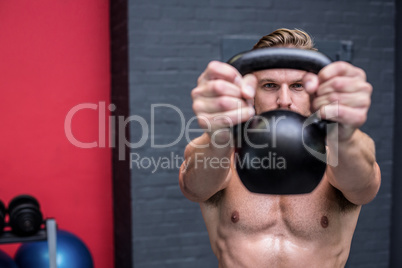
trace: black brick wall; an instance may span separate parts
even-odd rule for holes
[[[388,267],[389,261],[391,198],[392,144],[394,118],[393,114],[395,37],[394,30],[394,0],[371,1],[367,0],[346,1],[280,0],[202,0],[137,0],[129,2],[129,87],[130,115],[142,116],[150,124],[152,117],[151,104],[165,103],[176,106],[183,112],[186,124],[192,116],[190,90],[195,87],[197,78],[211,59],[221,60],[221,41],[224,36],[261,36],[281,27],[305,29],[318,40],[349,40],[353,42],[353,52],[352,63],[366,70],[369,82],[373,84],[374,90],[369,118],[363,129],[373,137],[377,146],[377,158],[382,170],[382,187],[375,201],[363,208],[353,241],[351,253],[347,267],[362,268],[375,268]],[[178,186],[178,167],[160,168],[153,174],[153,166],[146,168],[148,161],[174,157],[182,157],[186,142],[184,137],[176,144],[167,148],[151,148],[151,137],[158,144],[172,143],[181,133],[182,124],[178,113],[171,108],[155,108],[154,120],[157,124],[152,134],[150,127],[146,144],[129,152],[143,159],[143,167],[131,166],[132,190],[134,267],[218,267],[210,247],[208,237],[198,205],[187,200],[183,197]],[[143,134],[139,123],[135,122],[130,125],[132,143],[138,142]]]
[[[402,145],[400,138],[402,135],[402,106],[397,104],[402,103],[402,92],[398,88],[402,81],[402,77],[399,75],[395,75],[395,110],[394,133],[393,177],[392,198],[391,237],[391,250],[390,267],[397,267],[402,265],[402,228],[401,230],[402,223],[402,212],[401,208],[402,202],[402,196],[400,195],[402,188],[402,169],[400,168],[402,165]],[[395,31],[396,35],[395,45],[396,49],[395,54],[395,74],[400,74],[402,71],[402,52],[400,48],[402,47],[402,1],[396,1],[396,12],[397,16],[395,21],[396,27]]]

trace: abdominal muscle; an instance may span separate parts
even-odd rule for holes
[[[255,268],[264,267],[272,267],[311,268],[318,267],[322,268],[329,267],[333,268],[344,267],[349,253],[351,240],[356,225],[360,206],[349,212],[340,212],[332,191],[332,187],[324,178],[320,185],[312,193],[304,195],[286,196],[265,195],[250,193],[235,175],[223,193],[221,200],[215,205],[202,203],[201,208],[209,235],[212,248],[219,261],[219,267],[251,267]]]
[[[339,245],[333,245],[332,254],[328,254],[327,250],[322,250],[317,244],[312,241],[304,241],[296,238],[292,235],[288,234],[274,234],[269,232],[252,235],[242,235],[228,232],[228,233],[220,237],[225,231],[221,230],[221,233],[215,241],[215,253],[219,260],[219,267],[278,267],[301,268],[342,267],[345,265],[339,265],[341,261],[338,256],[343,254],[343,250]]]

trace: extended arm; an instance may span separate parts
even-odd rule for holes
[[[313,110],[319,110],[322,117],[339,123],[338,135],[330,134],[328,141],[329,152],[328,157],[328,167],[326,173],[328,179],[331,184],[342,192],[349,201],[357,205],[365,204],[371,201],[376,195],[379,189],[381,181],[381,173],[375,157],[375,146],[373,140],[367,135],[358,129],[365,123],[371,100],[372,87],[366,80],[366,75],[363,70],[345,62],[336,62],[325,67],[317,76],[311,74],[307,74],[304,79],[306,90],[314,96],[312,107]]]
[[[179,184],[184,195],[189,199],[195,202],[202,202],[207,200],[218,191],[224,189],[229,184],[231,168],[231,160],[233,149],[229,146],[222,148],[216,148],[211,142],[211,138],[206,132],[202,136],[194,140],[186,147],[184,155],[186,161],[182,164],[179,176]],[[201,148],[205,145],[209,147]]]
[[[332,185],[340,190],[349,201],[357,205],[362,205],[371,201],[376,195],[379,189],[381,181],[381,175],[380,170],[375,158],[375,148],[373,140],[366,134],[358,130],[356,130],[348,141],[340,141],[338,145],[338,156],[329,152],[329,158],[334,157],[338,157],[338,166],[328,166],[327,173],[328,180]]]
[[[233,155],[233,146],[230,144],[232,136],[228,128],[245,121],[254,115],[254,110],[247,100],[252,100],[255,94],[254,90],[256,83],[255,77],[251,75],[242,78],[236,69],[229,65],[224,63],[214,61],[209,64],[207,68],[201,75],[198,80],[198,86],[192,91],[193,105],[193,110],[197,116],[199,125],[205,132],[201,137],[197,138],[187,145],[185,152],[185,160],[181,167],[179,177],[179,184],[184,195],[189,199],[196,202],[202,202],[207,200],[213,195],[227,186],[231,177],[231,166]]]

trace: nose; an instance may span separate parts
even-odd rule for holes
[[[290,107],[292,103],[292,101],[289,88],[285,85],[282,85],[278,92],[278,96],[277,100],[278,108],[285,109],[290,109]]]

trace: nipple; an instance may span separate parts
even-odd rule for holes
[[[327,228],[329,224],[329,221],[327,217],[326,216],[322,216],[321,221],[321,225],[323,228]]]
[[[233,223],[237,223],[239,220],[239,215],[238,211],[235,211],[232,213],[231,220]]]

